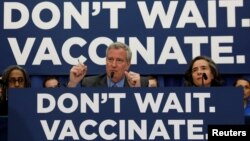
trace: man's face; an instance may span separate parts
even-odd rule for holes
[[[244,95],[243,94],[244,99],[247,99],[245,100],[249,99],[250,95],[250,86],[248,81],[244,80],[238,80],[236,84],[236,87],[243,87]]]
[[[119,49],[115,49],[111,48],[113,49],[109,49],[106,58],[106,71],[109,77],[110,77],[111,72],[115,72],[114,73],[112,80],[113,82],[117,82],[121,80],[125,75],[124,72],[128,70],[130,66],[130,62],[127,62],[126,57],[127,55],[125,50],[120,48]]]
[[[24,88],[25,86],[25,82],[24,73],[23,75],[22,71],[15,69],[16,70],[12,70],[9,76],[8,81],[8,87],[11,88]]]
[[[55,88],[59,87],[59,82],[55,79],[50,79],[46,81],[45,84],[45,88]]]

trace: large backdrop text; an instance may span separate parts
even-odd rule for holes
[[[206,55],[210,57],[220,66],[220,70],[224,73],[246,73],[250,72],[249,65],[250,61],[248,45],[250,44],[250,40],[245,39],[250,33],[250,15],[249,11],[250,1],[244,0],[207,0],[203,1],[191,0],[178,1],[174,0],[163,1],[139,0],[127,1],[123,0],[93,1],[84,0],[52,1],[35,0],[31,1],[15,0],[17,1],[2,1],[0,6],[3,9],[1,15],[1,33],[3,33],[0,38],[1,46],[0,59],[5,61],[0,64],[1,71],[7,66],[12,64],[24,65],[31,74],[58,74],[58,69],[63,74],[68,74],[69,68],[73,65],[77,64],[79,60],[88,65],[89,74],[96,74],[104,71],[105,59],[105,49],[111,42],[120,41],[129,45],[133,53],[132,60],[132,70],[147,74],[152,74],[156,72],[152,70],[158,69],[157,74],[183,74],[191,59],[198,55]]]

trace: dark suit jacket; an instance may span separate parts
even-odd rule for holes
[[[107,80],[107,75],[106,73],[104,74],[95,76],[91,76],[85,77],[82,81],[82,87],[108,87]],[[141,87],[148,87],[148,77],[142,77],[141,75]],[[129,85],[126,78],[125,77],[124,87],[129,87]]]

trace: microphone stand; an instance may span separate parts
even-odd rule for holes
[[[111,78],[111,80],[114,76],[114,72],[111,72],[110,76]]]
[[[204,78],[202,74],[202,87],[204,87]]]
[[[207,80],[207,76],[206,73],[203,73],[202,76],[202,87],[204,87],[204,80]]]

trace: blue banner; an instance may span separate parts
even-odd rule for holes
[[[133,89],[127,88],[116,88],[112,89],[108,88],[60,89],[9,89],[9,134],[8,138],[10,141],[23,140],[35,141],[56,140],[150,140],[207,140],[207,125],[222,125],[244,124],[244,118],[242,98],[242,89],[232,87],[224,88],[190,88],[171,87],[167,88],[137,88]]]
[[[129,45],[133,53],[131,70],[145,74],[183,74],[187,68],[187,64],[195,57],[199,55],[205,55],[211,57],[219,66],[220,71],[225,74],[238,73],[250,73],[249,39],[250,31],[250,0],[183,0],[179,1],[173,0],[102,0],[104,1],[96,0],[92,1],[86,0],[62,0],[58,1],[48,0],[34,0],[30,1],[24,0],[2,0],[0,3],[0,34],[0,40],[1,44],[0,59],[5,61],[0,62],[0,72],[9,65],[16,64],[23,66],[32,74],[46,75],[51,74],[65,75],[73,65],[77,64],[79,60],[88,66],[88,74],[98,74],[104,71],[105,59],[105,50],[109,44],[116,41],[120,41]]]

